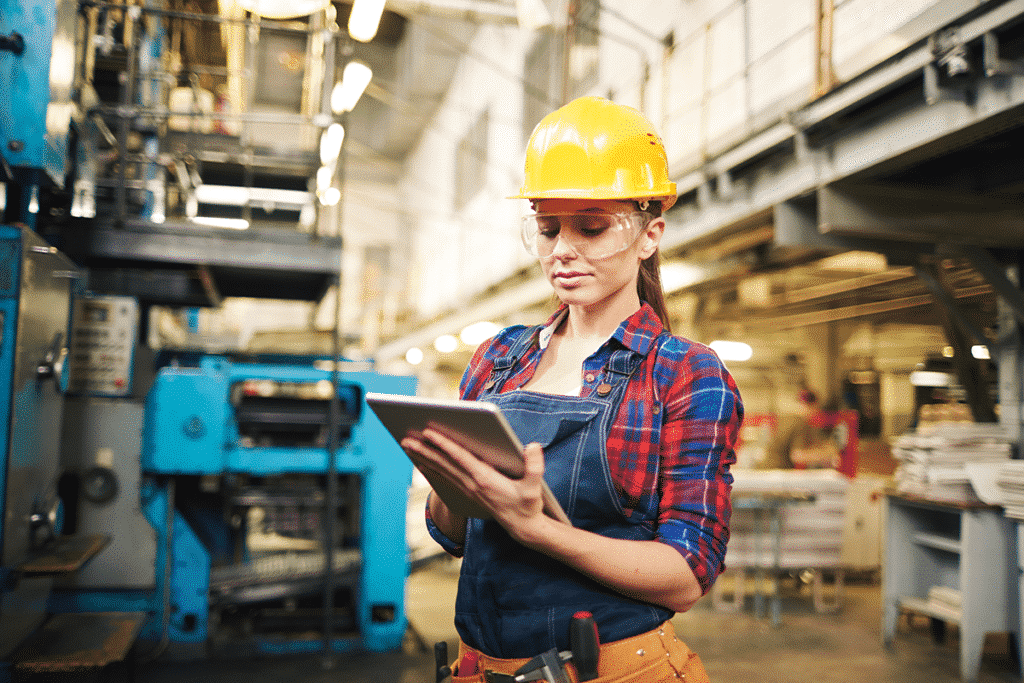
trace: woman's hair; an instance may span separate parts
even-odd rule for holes
[[[641,262],[637,283],[637,290],[640,300],[647,303],[652,307],[662,323],[666,331],[671,332],[671,325],[660,277],[660,256],[657,249],[651,256]],[[661,216],[661,202],[652,202],[641,210],[650,216],[647,222]]]
[[[637,289],[640,300],[646,302],[653,308],[667,332],[671,333],[671,326],[660,278],[660,261],[659,252],[655,251],[653,255],[642,261],[640,265],[637,283]]]

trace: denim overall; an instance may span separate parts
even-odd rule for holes
[[[495,658],[528,658],[553,648],[569,650],[569,626],[572,615],[582,609],[594,614],[601,642],[611,642],[649,631],[673,616],[672,611],[625,597],[564,564],[516,543],[495,520],[469,519],[456,605],[455,624],[463,642]],[[605,449],[610,427],[618,412],[629,377],[644,357],[627,349],[614,350],[597,388],[588,398],[544,394],[522,390],[494,393],[514,371],[516,362],[532,341],[529,327],[505,357],[498,359],[487,389],[478,398],[498,405],[523,443],[538,442],[544,449],[546,481],[576,527],[617,539],[652,540],[655,532],[638,521],[627,519],[611,477]]]

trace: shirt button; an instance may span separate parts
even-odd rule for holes
[[[592,373],[587,373],[585,376],[585,380],[587,383],[591,383],[595,381],[595,375]]]
[[[611,392],[612,387],[606,383],[602,383],[596,389],[597,393],[601,396],[605,396]]]

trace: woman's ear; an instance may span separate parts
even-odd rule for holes
[[[653,255],[657,250],[664,233],[666,225],[663,217],[657,217],[648,222],[645,228],[641,241],[640,257],[643,261]]]

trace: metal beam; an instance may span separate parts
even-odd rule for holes
[[[1024,324],[1024,296],[1016,285],[1008,279],[1004,271],[987,250],[977,247],[964,245],[957,249],[969,259],[975,268],[993,288],[997,294],[1012,311],[1019,323]]]
[[[915,79],[923,81],[923,69],[935,58],[926,39],[900,54],[868,71],[826,95],[787,115],[783,120],[695,168],[687,168],[674,175],[681,195],[703,187],[712,178],[772,150],[782,150],[773,160],[771,166],[743,177],[744,191],[726,199],[709,192],[690,214],[682,203],[669,214],[671,227],[665,238],[663,248],[686,248],[690,242],[714,239],[751,214],[792,199],[808,195],[819,188],[853,176],[869,177],[886,169],[906,166],[1019,124],[1018,110],[1024,105],[1024,77],[1013,75],[975,80],[975,96],[972,103],[946,98],[929,105],[924,99],[898,103],[894,111],[882,118],[873,117],[863,123],[847,122],[806,154],[795,154],[800,145],[783,145],[787,139],[821,127],[828,121],[881,98],[898,87]],[[1015,21],[1024,13],[1024,0],[1016,0],[986,9],[959,26],[960,36],[967,41],[979,39],[989,32]]]
[[[982,245],[1024,247],[1024,216],[1017,205],[977,195],[930,188],[899,186],[834,184],[818,190],[819,206],[818,230],[825,234],[932,242],[952,241]]]
[[[953,297],[940,282],[932,271],[922,266],[915,266],[914,271],[917,276],[932,294],[936,301],[945,311],[951,321],[955,323],[974,340],[977,345],[989,346],[992,342],[982,330],[969,320]]]
[[[144,229],[134,224],[121,229],[108,228],[97,226],[87,231],[68,232],[69,252],[78,257],[163,263],[263,269],[330,274],[340,272],[341,237],[323,237],[318,239],[304,233],[283,231],[242,231],[152,226]]]

